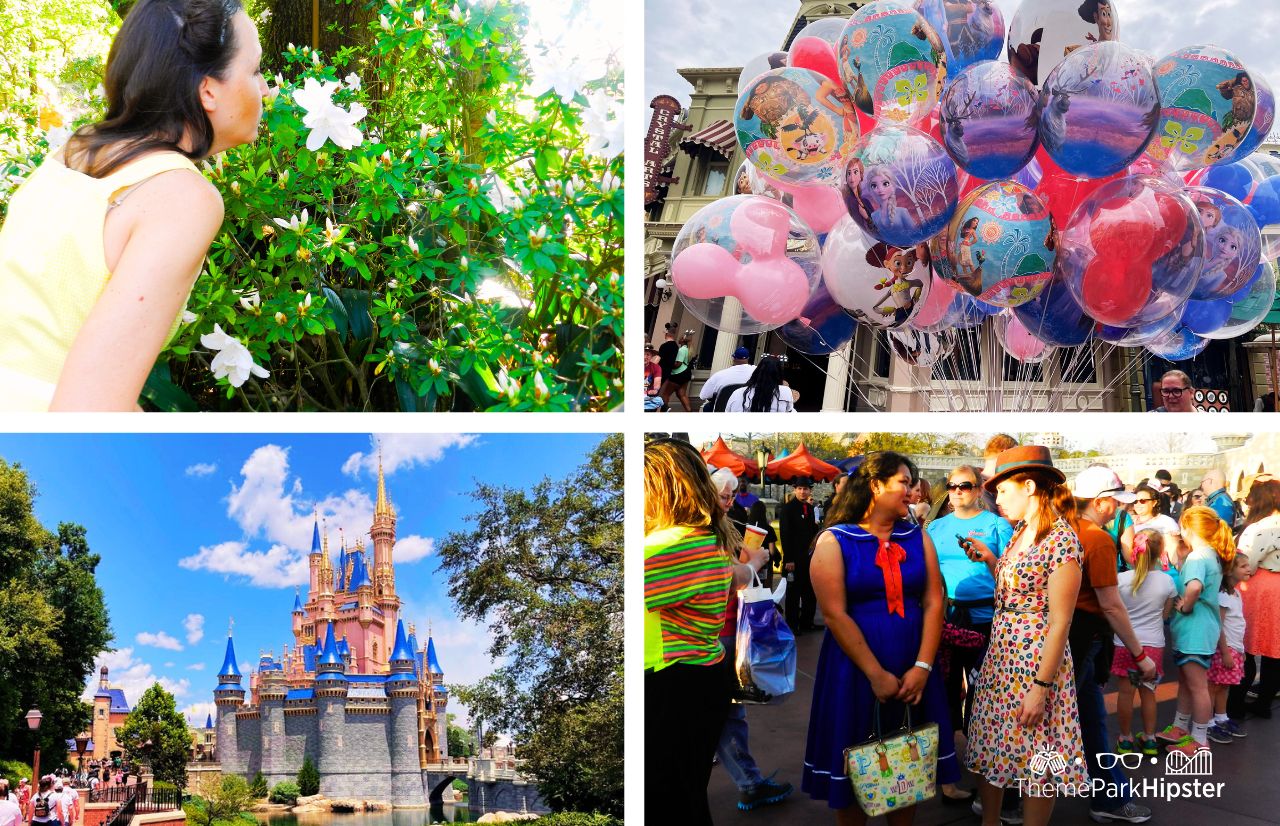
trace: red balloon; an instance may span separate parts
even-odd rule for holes
[[[820,73],[843,87],[835,52],[830,43],[818,37],[808,36],[794,40],[789,52],[788,61],[789,66],[809,69]]]
[[[1152,251],[1154,260],[1162,257],[1170,252],[1181,243],[1187,227],[1188,216],[1185,206],[1176,198],[1166,193],[1157,191],[1154,195],[1159,215],[1159,227]]]
[[[1103,254],[1096,257],[1087,265],[1083,274],[1081,286],[1083,307],[1094,319],[1104,324],[1115,326],[1125,326],[1143,307],[1149,299],[1152,285],[1152,275],[1150,262]]]
[[[1134,260],[1150,261],[1149,253],[1158,236],[1157,228],[1151,213],[1140,201],[1118,197],[1104,202],[1092,219],[1089,232],[1094,250],[1101,255],[1125,256]]]
[[[1040,164],[1043,175],[1036,192],[1045,203],[1058,227],[1065,227],[1078,206],[1091,194],[1106,183],[1124,176],[1124,170],[1106,178],[1094,179],[1081,178],[1065,171],[1048,155],[1043,146],[1037,148],[1036,157]]]

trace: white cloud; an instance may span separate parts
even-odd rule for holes
[[[187,670],[199,671],[203,671],[205,668],[205,662],[197,662],[197,663],[187,666]]]
[[[371,437],[371,449],[369,453],[354,452],[342,466],[343,473],[355,477],[363,470],[371,475],[376,474],[378,463],[378,446],[382,448],[382,461],[385,474],[393,474],[401,468],[412,468],[419,465],[428,465],[440,460],[449,448],[465,448],[477,440],[477,435],[457,434],[397,434],[376,434]]]
[[[187,615],[184,619],[183,625],[186,632],[186,639],[189,644],[196,644],[203,638],[204,632],[203,628],[205,619],[203,615],[198,613],[193,613]]]
[[[179,651],[183,650],[183,646],[177,639],[162,631],[153,633],[149,632],[139,632],[135,637],[135,641],[140,645],[145,645],[168,650]]]
[[[190,570],[206,570],[217,573],[247,577],[251,585],[267,588],[281,588],[308,583],[309,573],[306,557],[282,545],[273,545],[268,551],[251,551],[245,542],[228,541],[211,546],[202,546],[197,553],[179,560],[179,567]]]
[[[164,663],[164,667],[168,669],[169,668],[173,668],[176,664],[171,661],[169,662]]]
[[[104,664],[109,670],[108,680],[112,687],[122,689],[129,704],[132,708],[144,692],[156,682],[176,697],[184,697],[190,692],[190,680],[184,679],[176,680],[153,672],[151,665],[133,656],[134,648],[126,647],[113,652],[102,652],[95,660],[90,678],[87,682],[82,698],[90,701],[97,688],[98,674]]]
[[[185,473],[187,476],[202,477],[213,474],[217,469],[217,465],[209,463],[198,463],[186,468]]]
[[[433,538],[411,535],[402,538],[398,538],[395,544],[393,552],[393,560],[397,563],[403,562],[407,563],[416,561],[431,555],[435,550]]]
[[[216,727],[216,706],[214,702],[208,701],[209,702],[191,703],[180,711],[193,727],[200,728],[204,727],[207,719],[212,715]]]

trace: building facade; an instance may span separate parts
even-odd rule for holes
[[[85,761],[95,760],[100,761],[123,756],[123,750],[119,745],[116,738],[116,731],[125,721],[131,709],[122,689],[110,687],[108,677],[108,667],[101,666],[99,685],[92,699],[93,719],[89,729],[80,736],[90,738],[83,756]],[[75,740],[69,740],[68,748],[74,755],[76,747]]]
[[[397,807],[426,806],[434,790],[427,783],[426,768],[447,756],[446,709],[449,697],[432,638],[420,649],[413,627],[406,633],[396,589],[392,553],[397,515],[388,500],[380,465],[374,520],[369,532],[373,547],[369,555],[362,540],[349,549],[342,544],[336,570],[328,553],[328,537],[314,524],[310,564],[310,585],[306,601],[296,595],[292,616],[294,642],[277,660],[273,653],[263,654],[245,690],[230,635],[214,695],[216,707],[216,746],[222,771],[250,779],[261,770],[269,785],[294,778],[309,755],[320,773],[321,795],[386,801]]]
[[[1269,337],[1245,336],[1252,341],[1214,341],[1195,361],[1173,365],[1140,349],[1124,348],[1093,340],[1077,348],[1063,348],[1039,365],[1021,365],[1005,356],[990,319],[972,330],[958,331],[955,354],[934,368],[913,366],[896,355],[886,334],[859,324],[852,340],[830,355],[815,356],[791,349],[775,332],[746,337],[719,333],[687,312],[671,289],[668,273],[671,248],[681,228],[699,209],[735,192],[737,172],[744,160],[733,126],[740,66],[679,69],[680,74],[691,86],[690,103],[674,128],[662,130],[669,139],[667,158],[649,162],[661,152],[646,142],[646,171],[655,184],[646,188],[645,281],[645,333],[648,340],[660,343],[663,325],[670,321],[695,333],[693,349],[699,356],[689,396],[694,397],[709,374],[730,365],[735,348],[746,345],[754,362],[765,354],[787,355],[787,381],[799,394],[797,409],[807,411],[1091,410],[1146,410],[1161,403],[1150,390],[1166,370],[1176,367],[1190,373],[1197,387],[1225,391],[1230,410],[1251,410],[1255,401],[1275,384],[1274,347]],[[848,17],[865,2],[827,2],[800,0],[797,13],[779,48],[785,50],[803,27],[819,19]],[[654,90],[655,123],[676,100],[663,90]]]

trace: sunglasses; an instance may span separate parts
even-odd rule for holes
[[[1149,498],[1137,498],[1134,503],[1151,503],[1157,500]]]
[[[947,490],[953,492],[958,491],[967,492],[975,489],[976,485],[971,482],[964,482],[960,483],[949,483],[945,486]]]

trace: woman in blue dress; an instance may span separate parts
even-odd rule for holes
[[[874,712],[879,701],[882,731],[887,734],[902,724],[906,704],[910,704],[912,726],[937,722],[940,734],[937,781],[944,786],[943,795],[961,797],[950,788],[960,777],[942,678],[932,670],[943,627],[944,588],[933,544],[919,527],[907,521],[910,490],[916,476],[916,466],[904,456],[889,451],[870,454],[837,495],[825,522],[827,528],[817,539],[810,566],[813,586],[826,626],[816,674],[801,788],[814,798],[827,800],[840,824],[863,824],[867,818],[857,803],[843,764],[844,749],[868,740],[874,729]],[[896,826],[912,822],[913,807],[889,813],[888,822]]]

